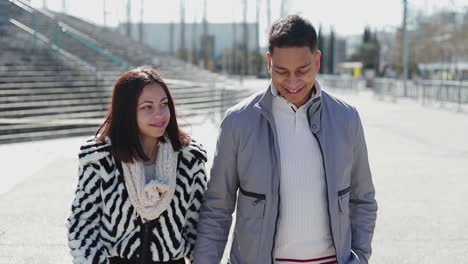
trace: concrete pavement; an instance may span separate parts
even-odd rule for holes
[[[426,107],[409,100],[400,100],[396,103],[389,101],[378,101],[368,92],[339,94],[337,90],[338,96],[358,107],[366,133],[370,159],[379,205],[378,220],[373,244],[374,252],[370,263],[463,263],[468,262],[468,185],[468,114],[430,106]],[[77,151],[84,138],[72,138],[37,142],[0,145],[0,155],[3,170],[0,181],[0,264],[71,263],[66,244],[66,232],[64,224],[73,194],[77,168]],[[216,140],[218,120],[208,120],[191,128],[192,135],[207,148],[211,163]]]

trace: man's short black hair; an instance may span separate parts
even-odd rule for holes
[[[276,47],[302,47],[306,46],[310,48],[311,52],[314,52],[317,48],[317,34],[315,29],[312,25],[308,20],[297,15],[289,15],[274,22],[270,29],[269,34],[269,45],[268,47],[270,54],[273,54],[273,49]]]

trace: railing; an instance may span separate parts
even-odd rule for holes
[[[54,42],[55,48],[55,53],[57,57],[61,56],[63,51],[65,51],[98,68],[106,61],[123,68],[127,70],[133,66],[117,57],[107,50],[99,45],[97,41],[70,26],[55,20],[53,15],[43,10],[37,9],[29,5],[29,3],[19,0],[10,0],[11,13],[17,26],[21,23],[23,30],[25,27],[30,29],[28,32],[33,35],[33,45],[37,45],[39,39],[39,35],[49,40],[49,42]]]
[[[103,50],[105,49],[100,48],[96,41],[90,41],[87,36],[76,30],[61,22],[59,22],[59,26],[62,32],[67,35],[83,44],[85,46],[94,51],[101,56],[124,68],[124,69],[129,70],[133,68],[133,66],[111,54],[110,52]]]
[[[373,86],[374,91],[378,97],[382,98],[389,97],[396,101],[399,98],[411,98],[421,100],[423,104],[432,103],[437,103],[441,104],[448,103],[454,103],[458,105],[458,109],[461,110],[463,105],[468,104],[468,81],[426,80],[408,81],[405,89],[402,80],[390,79],[375,79]]]
[[[45,46],[49,48],[58,53],[62,54],[65,58],[64,62],[65,62],[69,63],[70,61],[75,63],[86,68],[92,72],[96,72],[96,67],[95,67],[84,61],[72,54],[62,49],[56,45],[49,39],[46,37],[14,19],[10,18],[10,23],[29,34],[34,36],[34,46],[37,47],[37,40],[39,40],[45,44]]]

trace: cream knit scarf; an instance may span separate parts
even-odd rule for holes
[[[143,222],[149,221],[156,218],[168,208],[174,194],[176,186],[176,177],[178,156],[178,152],[174,151],[168,137],[165,143],[160,143],[156,158],[156,162],[154,166],[156,178],[147,183],[145,179],[145,170],[142,162],[126,163],[122,163],[123,173],[130,200]]]

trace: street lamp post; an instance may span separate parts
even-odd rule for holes
[[[144,32],[143,25],[144,7],[144,0],[141,0],[140,5],[140,15],[139,32],[139,42],[143,44],[144,42]]]
[[[107,27],[107,22],[106,18],[107,14],[106,5],[106,0],[103,0],[103,23],[104,27]]]
[[[127,36],[131,38],[131,0],[127,0],[127,25],[126,32]]]
[[[408,70],[408,59],[409,53],[408,51],[409,47],[408,43],[407,24],[407,0],[403,0],[403,52],[402,58],[403,68],[403,82],[404,96],[407,96],[407,90]]]

